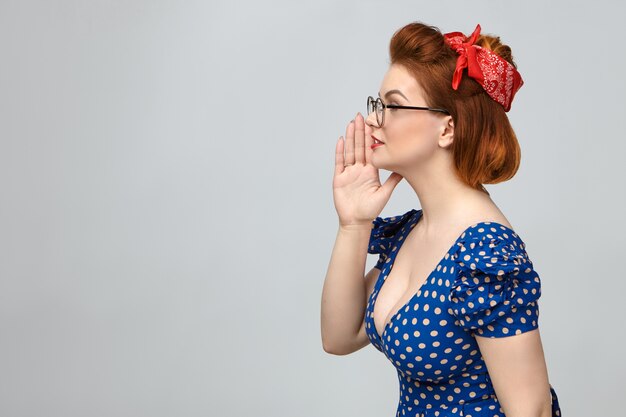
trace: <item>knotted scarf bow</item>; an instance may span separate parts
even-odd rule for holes
[[[491,50],[475,44],[480,34],[481,27],[479,23],[469,38],[460,32],[451,32],[444,34],[444,39],[448,45],[454,49],[458,55],[456,66],[452,81],[452,89],[457,90],[461,80],[464,68],[468,67],[468,75],[479,83],[489,95],[493,99],[501,104],[507,113],[510,109],[512,100],[515,94],[523,84],[521,76],[513,65]]]

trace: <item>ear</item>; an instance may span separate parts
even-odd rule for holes
[[[438,140],[439,146],[444,148],[448,147],[453,143],[454,137],[454,122],[451,115],[449,115],[442,119],[441,129],[441,133],[439,137],[439,142]]]

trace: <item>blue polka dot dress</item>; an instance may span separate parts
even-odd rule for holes
[[[472,417],[506,417],[501,408],[474,335],[495,338],[517,335],[538,328],[538,300],[541,294],[540,278],[526,252],[522,239],[511,229],[496,222],[480,222],[468,227],[457,239],[410,300],[395,313],[379,333],[374,322],[373,312],[378,294],[393,266],[395,258],[405,239],[422,215],[422,210],[413,209],[403,215],[385,218],[377,217],[373,222],[368,252],[380,255],[375,267],[381,270],[367,304],[365,318],[365,329],[371,344],[388,358],[396,369],[400,387],[399,403],[396,416],[439,417],[457,416]],[[553,417],[562,416],[555,390],[550,384]]]

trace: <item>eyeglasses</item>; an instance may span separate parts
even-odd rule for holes
[[[382,127],[384,123],[385,108],[400,109],[428,110],[431,111],[439,112],[450,115],[449,111],[445,109],[426,107],[407,106],[384,104],[381,98],[374,99],[371,95],[367,99],[367,113],[368,115],[375,111],[376,113],[377,122],[379,127]]]

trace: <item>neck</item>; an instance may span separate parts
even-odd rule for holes
[[[459,224],[465,225],[470,224],[478,219],[484,219],[487,212],[493,210],[500,211],[487,193],[469,186],[457,177],[450,159],[448,164],[435,161],[429,166],[423,166],[410,172],[399,172],[411,186],[416,194],[423,212],[420,221],[424,230],[435,232],[448,229],[452,226]]]

